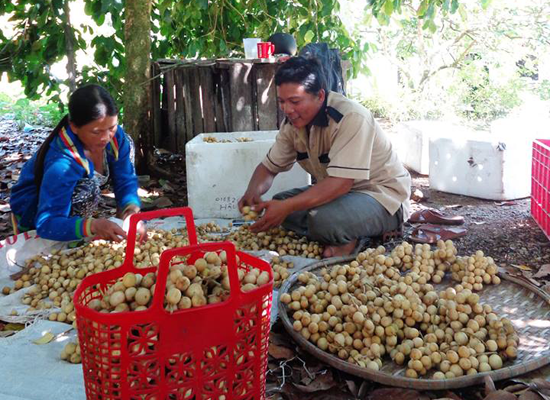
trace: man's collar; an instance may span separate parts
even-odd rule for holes
[[[327,112],[327,107],[328,101],[329,91],[326,91],[325,99],[324,100],[323,104],[316,115],[308,125],[312,126],[313,125],[319,126],[322,127],[326,127],[330,124],[329,123]]]

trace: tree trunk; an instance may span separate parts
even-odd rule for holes
[[[65,0],[63,5],[64,11],[64,29],[65,43],[67,59],[67,63],[66,70],[67,68],[68,77],[67,82],[71,93],[76,90],[76,67],[74,45],[74,34],[72,26],[70,20],[70,11],[69,4],[70,0]]]
[[[127,66],[123,96],[124,110],[124,127],[126,131],[133,139],[136,146],[136,167],[139,173],[144,173],[147,169],[147,162],[153,151],[149,133],[150,129],[150,101],[151,95],[150,86],[150,67],[151,43],[150,39],[151,23],[151,6],[152,0],[126,0],[125,27],[125,49]]]

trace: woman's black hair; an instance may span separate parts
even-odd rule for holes
[[[118,114],[118,109],[114,100],[107,90],[100,86],[94,84],[90,84],[81,87],[74,91],[70,96],[68,106],[69,114],[65,115],[39,148],[35,165],[35,183],[40,189],[44,171],[44,163],[45,157],[51,143],[64,127],[70,122],[76,126],[80,127],[106,116],[114,116]]]
[[[290,58],[280,66],[275,75],[275,83],[277,87],[285,83],[297,83],[303,85],[306,92],[314,95],[318,95],[321,89],[326,90],[326,83],[322,67],[318,60],[316,58],[310,57],[297,56]]]

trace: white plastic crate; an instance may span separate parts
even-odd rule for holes
[[[399,158],[406,167],[423,175],[428,175],[430,171],[429,145],[430,139],[442,137],[462,137],[466,135],[470,135],[471,131],[467,128],[452,124],[447,122],[422,120],[418,121],[410,121],[399,123],[396,127],[395,133],[391,134],[390,138]]]
[[[475,138],[443,138],[431,139],[429,148],[430,166],[430,188],[445,192],[493,200],[506,200],[529,197],[531,188],[531,163],[532,141],[524,137],[509,138],[500,140],[493,135],[479,133]]]
[[[247,188],[249,180],[258,164],[262,161],[274,142],[278,131],[250,131],[246,132],[210,133],[198,135],[186,144],[186,161],[188,204],[192,209],[195,218],[239,218],[238,201]],[[271,199],[274,194],[297,187],[302,187],[311,184],[310,176],[297,163],[291,170],[277,175],[270,190],[262,198],[266,200]],[[215,137],[218,143],[209,143],[204,141],[204,137]],[[248,138],[253,140],[248,142],[238,142],[237,138]],[[222,143],[223,140],[230,140],[230,143]]]

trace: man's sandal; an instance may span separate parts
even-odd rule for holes
[[[464,218],[461,216],[448,216],[436,210],[432,209],[425,209],[414,212],[411,216],[407,222],[414,223],[427,223],[447,225],[460,225],[464,223]]]
[[[467,231],[465,228],[449,227],[445,227],[427,224],[425,225],[421,225],[414,229],[411,234],[409,238],[412,242],[421,243],[434,244],[441,240],[445,241],[455,239],[466,235]]]

